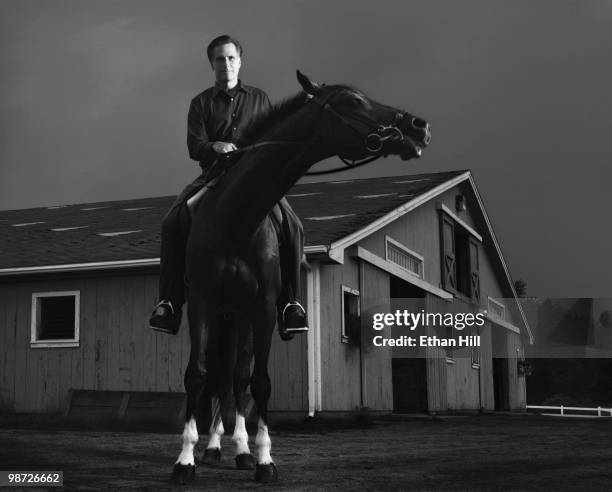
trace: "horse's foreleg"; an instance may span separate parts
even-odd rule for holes
[[[174,466],[172,476],[172,480],[179,484],[187,484],[193,481],[195,477],[195,470],[194,449],[199,439],[195,417],[192,415],[189,420],[185,423],[184,430],[182,436],[182,449]]]
[[[271,440],[269,436],[267,424],[261,416],[258,422],[258,430],[255,441],[256,446],[257,450],[257,465],[269,465],[273,463],[270,453],[271,449]]]
[[[249,448],[248,441],[248,434],[246,428],[246,422],[249,399],[247,392],[249,382],[251,361],[253,356],[253,337],[251,327],[245,325],[240,328],[238,343],[238,351],[237,362],[234,372],[233,379],[234,377],[233,385],[236,408],[236,417],[234,431],[232,438],[236,446],[236,465],[238,469],[247,470],[253,470],[255,466],[254,460]]]
[[[236,460],[238,464],[238,458],[242,455],[250,455],[250,450],[248,444],[248,434],[246,428],[246,420],[245,415],[236,410],[235,424],[234,431],[232,438],[236,446]],[[247,469],[251,469],[254,467],[251,466]],[[239,469],[241,467],[238,465]]]
[[[278,477],[276,468],[270,454],[271,442],[268,432],[267,421],[267,408],[271,390],[271,384],[267,366],[271,344],[271,338],[275,327],[276,313],[273,307],[265,318],[254,326],[254,350],[255,362],[253,374],[251,380],[251,388],[257,407],[259,416],[258,431],[255,441],[257,460],[255,480],[265,482],[276,481]]]
[[[176,464],[195,466],[194,455],[194,448],[199,439],[195,418],[191,417],[189,421],[186,422],[182,436],[182,441],[183,445],[182,450],[176,462]]]
[[[263,482],[272,482],[278,480],[277,470],[270,453],[271,449],[271,440],[269,436],[267,422],[267,400],[269,396],[269,378],[266,371],[265,376],[260,376],[263,380],[262,386],[254,391],[255,399],[257,403],[260,414],[258,425],[258,431],[255,439],[256,453],[256,469],[255,480]],[[265,383],[266,378],[268,382],[267,398],[266,396]]]
[[[208,335],[204,321],[204,313],[196,309],[190,303],[189,308],[189,319],[191,346],[189,362],[185,373],[184,382],[187,395],[186,421],[182,437],[182,449],[174,466],[172,477],[173,481],[180,484],[190,483],[195,477],[195,470],[194,449],[198,439],[197,421],[196,417],[200,414],[199,405],[205,390],[207,375],[205,358],[208,339]]]
[[[211,398],[211,411],[212,415],[210,428],[209,431],[210,434],[208,444],[204,454],[204,461],[207,463],[219,462],[221,459],[221,438],[224,434],[224,428],[222,420],[220,399],[215,396]]]

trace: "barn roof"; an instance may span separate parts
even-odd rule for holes
[[[0,276],[39,273],[159,265],[160,227],[162,217],[174,200],[174,196],[163,197],[125,200],[5,211],[0,211]],[[485,247],[497,257],[496,265],[500,274],[506,281],[506,292],[516,299],[516,292],[498,242],[475,184],[469,170],[402,176],[334,181],[295,185],[286,196],[304,224],[307,253],[323,253],[332,260],[342,262],[345,248],[447,190],[463,182],[468,182],[480,208],[480,230],[486,231]],[[521,306],[517,303],[531,341],[532,335]]]
[[[155,260],[159,257],[160,237],[160,224],[164,214],[174,200],[173,196],[124,200],[5,211],[0,211],[0,270],[61,265],[86,264],[100,262],[138,260]],[[304,224],[307,248],[326,247],[362,230],[407,203],[454,178],[466,174],[465,170],[439,173],[301,184],[293,187],[286,196]]]

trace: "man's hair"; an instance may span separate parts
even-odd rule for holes
[[[217,37],[211,41],[207,48],[207,55],[210,62],[212,63],[213,61],[214,50],[216,47],[231,43],[234,44],[240,56],[242,56],[242,47],[239,41],[233,37],[228,35],[222,35]]]

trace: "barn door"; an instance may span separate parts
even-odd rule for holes
[[[444,288],[454,292],[457,290],[456,272],[456,263],[454,237],[454,222],[446,216],[442,215],[441,227],[442,245],[442,274],[444,282]]]
[[[472,298],[478,301],[480,300],[479,268],[478,243],[473,237],[469,237],[469,247],[470,269],[470,292]]]
[[[399,413],[428,413],[426,359],[422,357],[413,357],[411,358],[393,358],[392,364],[393,402],[393,411]]]

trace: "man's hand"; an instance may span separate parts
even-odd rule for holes
[[[221,142],[217,141],[212,144],[212,148],[216,154],[227,154],[237,150],[237,147],[232,143],[225,142]]]

